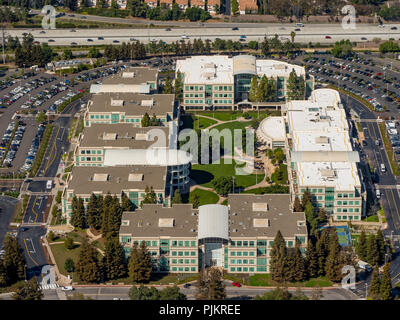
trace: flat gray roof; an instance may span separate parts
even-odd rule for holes
[[[110,192],[111,194],[115,194],[121,192],[121,190],[134,189],[144,190],[146,186],[152,187],[156,190],[164,190],[165,186],[166,167],[156,166],[127,166],[125,167],[74,167],[72,170],[72,179],[69,181],[67,189],[73,189],[75,194],[90,194],[97,191],[105,193]],[[107,181],[94,181],[97,179],[93,179],[95,174],[99,176],[109,175]],[[138,176],[143,175],[142,178],[136,181],[129,181],[130,174],[132,178],[134,175]]]
[[[156,81],[156,77],[158,73],[158,69],[153,69],[146,67],[130,67],[121,72],[120,72],[104,79],[102,83],[105,84],[140,84],[145,83],[149,81]]]
[[[129,123],[114,125],[116,124],[103,124],[95,123],[89,127],[85,127],[79,146],[80,148],[91,147],[114,147],[112,148],[124,147],[134,149],[145,149],[157,142],[158,137],[146,140],[146,135],[148,135],[149,131],[155,129],[164,131],[165,137],[165,147],[169,146],[169,127],[144,127],[146,128],[135,127]]]
[[[228,194],[228,205],[230,206],[229,219],[230,217],[229,230],[230,238],[243,237],[275,237],[279,229],[284,237],[292,237],[297,234],[305,235],[307,234],[305,214],[302,212],[292,212],[289,207],[290,199],[290,194],[267,194],[263,195],[243,194]],[[303,226],[298,226],[298,221],[304,222]]]
[[[89,106],[89,113],[119,112],[125,112],[126,115],[141,116],[147,112],[150,117],[154,114],[159,116],[164,115],[167,113],[173,113],[174,109],[174,94],[148,94],[150,95],[135,93],[101,93],[97,94],[93,94]],[[151,100],[153,100],[153,105],[148,105],[147,103]],[[123,105],[115,102],[120,102],[123,101]]]
[[[193,209],[191,204],[173,204],[172,207],[164,207],[160,204],[144,204],[143,207],[132,212],[124,212],[122,216],[122,221],[120,229],[120,234],[130,234],[134,237],[155,237],[159,236],[188,237],[197,238],[198,209]],[[173,222],[172,226],[165,226],[164,221],[169,222]],[[129,225],[125,225],[125,221],[129,221]],[[169,219],[175,219],[172,221]]]

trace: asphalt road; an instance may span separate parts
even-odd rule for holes
[[[26,270],[26,276],[28,280],[35,276],[39,282],[43,279],[42,270],[43,267],[48,264],[45,255],[44,250],[40,242],[40,237],[46,234],[46,229],[42,227],[38,226],[28,227],[28,230],[23,232],[19,231],[17,238],[20,245],[23,249],[27,265]]]
[[[48,202],[48,195],[36,195],[34,196],[30,196],[25,213],[24,217],[23,218],[23,223],[27,223],[29,224],[36,223],[40,223],[44,222],[44,213],[45,213]]]
[[[253,24],[247,25],[218,23],[217,25],[206,24],[202,26],[192,23],[192,27],[176,28],[171,28],[171,32],[160,28],[122,29],[81,29],[75,32],[71,32],[70,29],[61,29],[45,30],[44,34],[42,29],[6,29],[6,36],[10,35],[14,37],[22,38],[23,32],[30,32],[34,37],[36,41],[48,43],[50,45],[70,45],[72,41],[79,45],[112,44],[114,40],[121,42],[127,42],[132,37],[145,43],[149,43],[152,39],[161,40],[168,42],[173,42],[181,40],[181,35],[186,35],[193,41],[194,38],[208,39],[213,40],[217,38],[236,40],[237,41],[241,35],[246,35],[246,41],[256,40],[259,41],[263,40],[264,36],[272,37],[276,34],[282,39],[291,40],[290,34],[295,28],[294,24]],[[296,32],[295,41],[302,43],[316,42],[325,43],[334,43],[343,39],[349,39],[350,41],[361,42],[363,37],[370,41],[374,38],[380,38],[384,40],[391,38],[400,38],[400,30],[390,30],[390,25],[384,28],[380,28],[376,25],[358,24],[356,29],[343,29],[341,24],[312,24],[304,26],[301,30]],[[239,30],[232,30],[232,26],[240,26]],[[103,37],[105,40],[98,40],[98,37]],[[51,38],[54,42],[48,42]],[[92,39],[91,43],[86,39]]]
[[[10,231],[9,224],[11,221],[12,216],[16,206],[18,202],[18,199],[10,197],[4,196],[0,196],[0,248],[2,247],[5,236],[8,231]]]

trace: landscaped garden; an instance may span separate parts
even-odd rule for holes
[[[197,195],[199,198],[199,205],[214,204],[218,202],[219,198],[219,196],[215,193],[211,191],[201,189],[197,188],[191,192],[189,198],[194,195]]]

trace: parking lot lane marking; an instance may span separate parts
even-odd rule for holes
[[[39,265],[32,257],[33,256],[31,256],[26,243],[26,239],[23,239],[26,249],[26,251],[28,255],[32,261],[36,266],[40,266]]]

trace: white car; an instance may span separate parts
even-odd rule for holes
[[[71,286],[65,286],[60,289],[63,291],[72,291],[75,289]]]

